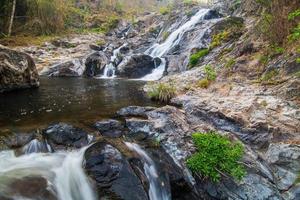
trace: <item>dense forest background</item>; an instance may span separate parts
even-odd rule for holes
[[[2,38],[9,35],[23,34],[38,35],[57,33],[72,29],[78,31],[86,29],[104,32],[115,26],[118,20],[122,17],[128,18],[130,20],[134,20],[137,15],[145,10],[150,11],[166,5],[171,2],[168,0],[87,0],[2,0],[0,3],[0,11],[1,15],[0,26],[0,34]]]

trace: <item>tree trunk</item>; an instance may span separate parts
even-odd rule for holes
[[[8,36],[11,36],[12,29],[13,23],[15,12],[16,4],[16,0],[13,0],[13,4],[12,9],[10,20],[8,32]]]

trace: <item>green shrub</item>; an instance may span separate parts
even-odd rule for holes
[[[216,47],[221,45],[223,41],[226,41],[229,37],[230,34],[229,31],[225,30],[220,33],[213,35],[211,44],[210,45],[210,49],[212,49]]]
[[[192,172],[196,174],[200,173],[199,174],[207,178],[210,178],[212,181],[217,182],[220,180],[222,174],[226,174],[230,175],[239,180],[243,178],[246,173],[245,169],[239,162],[243,155],[244,149],[241,143],[235,142],[231,142],[226,136],[222,136],[215,132],[210,132],[208,133],[196,133],[192,135],[193,141],[198,151],[190,157],[187,161],[187,165]]]
[[[225,65],[225,68],[230,69],[236,64],[236,60],[232,58],[228,60]]]
[[[208,55],[209,51],[209,49],[203,49],[201,50],[200,50],[196,53],[191,55],[190,57],[189,66],[190,69],[196,66],[199,60],[205,56]]]
[[[209,86],[210,85],[210,81],[206,78],[199,80],[197,84],[198,87],[207,89]]]
[[[298,17],[300,16],[300,9],[295,10],[297,11],[291,12],[288,16],[288,20],[294,20]]]
[[[300,39],[300,22],[292,31],[292,32],[288,37],[289,41],[295,41]]]
[[[300,64],[300,58],[297,58],[296,61],[296,63]]]
[[[171,9],[170,8],[166,6],[167,7],[160,7],[160,8],[159,10],[160,14],[165,15],[169,14],[171,11]]]
[[[215,70],[210,66],[212,65],[206,65],[204,69],[206,76],[207,80],[212,81],[216,80],[217,74]]]
[[[169,102],[176,94],[176,89],[173,85],[165,83],[161,83],[153,85],[147,93],[148,95],[151,99],[163,102]]]

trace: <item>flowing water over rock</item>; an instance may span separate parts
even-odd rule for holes
[[[83,157],[86,147],[76,151],[49,153],[37,153],[27,154],[17,157],[13,151],[4,151],[0,152],[0,194],[8,198],[12,198],[17,200],[26,199],[39,199],[78,200],[95,200],[96,198],[88,179],[82,168]],[[35,182],[38,185],[30,185]],[[30,184],[27,186],[22,184]],[[35,191],[33,189],[40,188]]]
[[[166,188],[168,183],[164,183],[164,181],[160,179],[159,175],[158,174],[157,168],[154,162],[149,156],[146,151],[141,148],[138,144],[133,143],[125,142],[129,149],[136,152],[142,159],[144,163],[144,170],[150,185],[149,188],[149,196],[150,200],[170,200],[171,198],[171,194],[169,194]]]

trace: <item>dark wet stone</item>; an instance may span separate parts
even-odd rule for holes
[[[124,130],[124,127],[122,123],[116,120],[110,119],[111,120],[100,121],[95,123],[94,127],[103,135],[109,137],[119,137],[123,134]]]
[[[98,194],[100,198],[130,200],[148,200],[147,194],[144,189],[139,179],[133,170],[128,162],[118,150],[112,146],[108,144],[102,142],[98,142],[86,150],[85,157],[86,163],[85,168],[89,176],[95,181],[97,186]]]
[[[96,52],[92,54],[86,59],[85,64],[86,67],[84,73],[85,76],[92,77],[103,73],[105,66],[108,62],[109,61],[105,53],[101,52]]]
[[[124,60],[119,64],[116,72],[117,76],[125,78],[140,78],[152,72],[153,68],[154,70],[156,66],[156,64],[151,56],[143,54],[138,54],[130,56],[124,58]]]
[[[25,145],[35,138],[35,135],[33,134],[17,133],[14,134],[9,136],[3,139],[6,146],[10,148],[19,148]]]
[[[21,196],[27,198],[41,200],[54,200],[58,199],[48,190],[48,185],[47,180],[41,177],[26,177],[19,180],[16,180],[11,183],[8,187],[11,191],[12,195]]]
[[[80,148],[88,144],[88,136],[86,132],[80,129],[64,123],[59,123],[50,126],[44,130],[43,131],[43,135],[44,135],[51,146],[56,146],[54,147],[59,148],[58,146],[67,147],[71,147]]]
[[[121,109],[117,112],[118,115],[123,117],[132,116],[143,117],[147,117],[147,116],[146,112],[151,111],[157,108],[153,107],[149,107],[133,106],[128,106],[130,107],[126,107]]]

